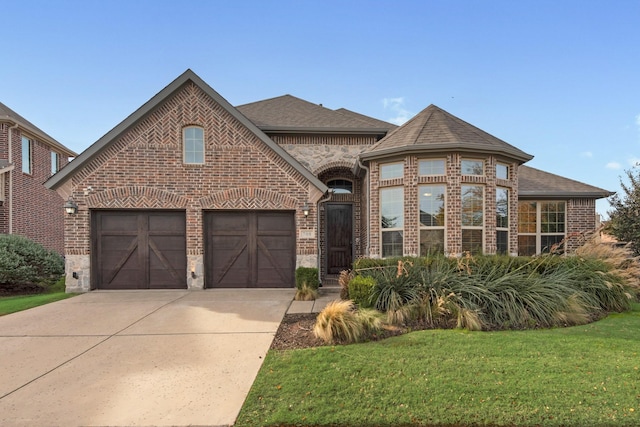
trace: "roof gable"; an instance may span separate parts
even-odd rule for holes
[[[386,133],[393,125],[355,113],[349,114],[344,112],[332,110],[290,95],[282,96],[242,105],[235,107],[244,115],[264,131],[330,132],[373,133]]]
[[[529,198],[602,198],[611,196],[616,193],[577,181],[537,169],[527,166],[521,165],[518,170],[518,196]]]
[[[76,156],[77,154],[59,142],[26,119],[8,107],[4,104],[0,102],[0,121],[10,122],[17,125],[39,139],[40,141],[49,145],[57,149],[67,156]]]
[[[481,152],[501,154],[524,163],[534,157],[447,112],[432,104],[367,150],[362,156],[363,160],[397,154],[404,152],[427,151],[458,151]]]
[[[150,114],[161,104],[183,88],[187,83],[193,83],[256,136],[310,182],[314,186],[323,193],[327,191],[327,187],[309,171],[259,129],[249,120],[192,71],[189,69],[181,75],[119,124],[84,151],[64,168],[44,183],[47,188],[56,189],[77,173],[92,160],[118,139],[122,135]]]

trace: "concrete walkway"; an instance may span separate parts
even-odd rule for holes
[[[224,426],[234,422],[259,369],[285,312],[317,311],[324,302],[322,298],[310,306],[292,302],[294,290],[242,290],[93,292],[0,318],[0,425],[5,426]]]
[[[286,314],[315,313],[319,313],[329,302],[340,299],[340,288],[319,288],[319,297],[314,301],[294,301],[293,300]]]

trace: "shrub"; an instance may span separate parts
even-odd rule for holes
[[[302,267],[298,267],[295,273],[296,281],[296,285],[297,289],[302,289],[303,285],[306,284],[306,286],[314,290],[317,290],[319,286],[318,268]]]
[[[340,299],[349,299],[349,283],[354,276],[353,271],[349,270],[344,270],[340,272],[338,280],[340,287]]]
[[[311,301],[316,299],[318,295],[318,290],[311,288],[305,281],[301,287],[297,289],[293,300],[300,301]]]
[[[369,276],[364,276],[359,275],[350,280],[348,286],[348,299],[352,300],[359,308],[371,308],[373,305],[372,296],[373,298],[373,292],[376,282],[374,278]]]
[[[27,287],[34,285],[45,287],[56,282],[64,272],[64,262],[61,256],[54,252],[47,250],[39,244],[19,235],[2,235],[0,237],[0,284],[14,288],[22,286]]]
[[[365,339],[371,334],[377,332],[383,325],[381,314],[375,310],[369,309],[356,310],[356,307],[351,300],[331,301],[319,314],[313,329],[314,335],[329,344],[336,343],[352,343],[361,341]]]

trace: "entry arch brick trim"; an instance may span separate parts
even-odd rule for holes
[[[167,209],[186,208],[188,205],[188,199],[177,194],[156,188],[139,186],[125,186],[106,190],[89,195],[86,200],[87,206],[91,209],[120,208],[163,208]]]
[[[281,193],[264,189],[248,187],[240,187],[217,192],[199,200],[203,209],[270,209],[285,209],[296,210],[299,203],[296,199]]]
[[[332,169],[339,168],[345,168],[351,170],[355,165],[355,161],[339,160],[341,161],[335,161],[324,164],[315,169],[313,173],[317,176]]]

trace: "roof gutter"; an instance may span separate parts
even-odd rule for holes
[[[49,136],[38,130],[30,126],[20,122],[9,116],[3,115],[5,116],[0,116],[0,122],[13,123],[12,129],[13,128],[19,127],[23,129],[29,134],[35,137],[39,140],[53,147],[61,153],[69,157],[74,157],[78,155],[78,154],[66,147]]]
[[[547,192],[545,193],[529,191],[518,191],[518,199],[556,199],[579,198],[589,198],[598,199],[612,196],[617,193],[608,191],[602,192]]]
[[[471,146],[462,142],[457,142],[453,143],[443,143],[423,145],[417,145],[394,147],[386,149],[367,152],[361,154],[360,157],[364,161],[395,156],[401,154],[423,152],[446,151],[456,151],[460,152],[497,154],[507,156],[524,163],[532,159],[533,156],[516,149],[512,150],[497,148],[491,145],[483,144],[475,144]]]
[[[356,128],[346,128],[316,127],[317,128],[309,127],[300,127],[278,126],[265,126],[255,125],[261,130],[266,133],[289,134],[337,134],[360,135],[384,135],[390,131],[388,129],[376,128],[368,128],[364,129]]]

